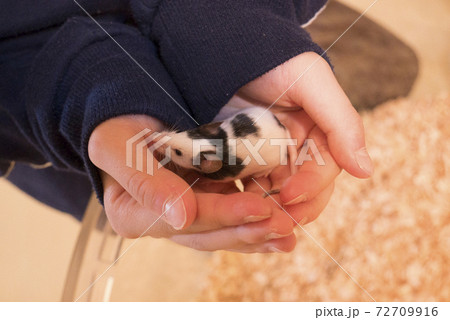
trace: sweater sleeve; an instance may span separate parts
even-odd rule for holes
[[[315,11],[322,7],[325,1],[318,1],[315,6],[308,1],[270,0],[253,0],[243,1],[221,0],[161,0],[157,9],[153,9],[151,37],[158,45],[162,59],[196,117],[202,122],[209,122],[226,102],[235,94],[240,87],[293,57],[309,50],[323,55],[323,50],[311,40],[309,34],[299,26],[313,16]],[[306,10],[303,16],[301,10]]]
[[[113,18],[95,18],[115,40],[115,42],[88,17],[76,17],[70,19],[58,29],[36,56],[30,69],[23,95],[27,118],[28,136],[40,152],[55,167],[62,170],[73,170],[79,172],[88,172],[98,196],[102,200],[102,185],[97,169],[90,161],[88,155],[88,141],[91,133],[101,122],[123,114],[144,114],[155,117],[166,123],[175,124],[184,130],[195,125],[179,106],[190,112],[164,67],[160,62],[154,45],[136,29],[119,22]],[[135,62],[117,45],[119,44],[134,57]],[[161,88],[171,94],[176,104]],[[148,73],[144,72],[137,63]]]

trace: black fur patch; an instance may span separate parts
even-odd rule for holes
[[[231,122],[233,128],[233,132],[235,137],[244,137],[248,136],[252,134],[257,134],[259,130],[259,128],[255,125],[253,123],[252,119],[247,116],[248,115],[243,114],[239,114],[235,116]]]
[[[211,123],[203,125],[187,131],[187,135],[192,139],[205,139],[212,138],[218,135],[219,131],[219,129],[223,131],[219,126],[223,123],[221,122],[213,122],[215,123]]]
[[[221,122],[217,122],[197,127],[197,128],[187,131],[188,136],[192,139],[218,139],[222,140],[223,150],[217,150],[220,155],[221,151],[223,155],[223,164],[221,169],[215,172],[211,173],[204,173],[200,171],[201,175],[207,178],[215,180],[223,180],[224,178],[237,176],[244,168],[246,166],[242,165],[243,160],[237,157],[232,157],[233,163],[237,163],[234,165],[230,165],[230,160],[228,140],[228,136],[226,132],[220,127]],[[199,166],[195,166],[199,169]],[[194,159],[196,156],[194,154]]]

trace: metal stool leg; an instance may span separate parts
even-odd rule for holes
[[[96,280],[115,260],[119,254],[123,239],[113,231],[107,219],[102,206],[98,202],[94,193],[90,199],[82,221],[81,230],[71,260],[62,297],[62,301],[108,301],[111,292],[114,279],[110,271],[103,278],[99,280],[90,288],[89,288]]]

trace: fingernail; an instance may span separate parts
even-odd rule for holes
[[[373,174],[374,169],[372,161],[367,151],[366,147],[364,147],[359,150],[355,152],[355,158],[357,162],[359,167],[367,174],[370,176]]]
[[[185,224],[187,219],[186,210],[183,201],[180,196],[180,198],[174,198],[176,199],[171,198],[166,201],[163,208],[164,212],[163,219],[175,229],[179,230],[183,228]]]
[[[272,246],[267,249],[271,252],[278,253],[286,253],[286,252],[279,249],[275,247]]]
[[[280,234],[273,232],[274,233],[270,233],[265,236],[265,239],[268,240],[277,239],[281,238],[286,237],[292,234],[292,232],[288,234]]]
[[[302,193],[293,199],[283,204],[285,205],[289,205],[298,204],[307,201],[307,193]]]
[[[252,215],[253,216],[248,216],[244,217],[244,223],[256,222],[264,220],[271,217],[271,215],[260,216],[256,216]]]

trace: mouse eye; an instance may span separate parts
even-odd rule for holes
[[[177,156],[182,156],[182,153],[179,149],[175,149],[175,152]]]

